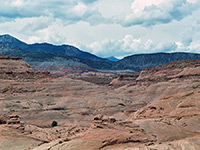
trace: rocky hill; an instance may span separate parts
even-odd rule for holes
[[[134,55],[126,57],[124,59],[117,61],[116,59],[110,58],[113,61],[109,61],[108,59],[98,57],[94,55],[87,52],[82,51],[77,48],[73,46],[67,45],[55,45],[47,43],[42,43],[28,44],[17,39],[9,35],[0,35],[0,53],[6,55],[14,56],[23,58],[27,62],[33,67],[37,66],[48,67],[62,67],[73,68],[75,66],[81,67],[88,68],[88,70],[94,69],[107,70],[126,70],[141,71],[142,69],[149,68],[156,66],[161,65],[175,61],[182,60],[195,60],[200,59],[200,54],[186,53],[164,53],[146,54]]]
[[[188,53],[176,52],[178,53],[163,53],[145,54],[139,54],[126,57],[113,64],[112,68],[115,69],[121,68],[122,70],[125,69],[131,69],[137,71],[141,71],[141,70],[146,68],[150,68],[154,66],[158,66],[161,65],[175,61],[184,60],[196,60],[200,59],[200,54]]]
[[[16,72],[18,73],[23,72],[21,73],[25,72],[29,72],[33,71],[27,63],[22,60],[22,58],[7,56],[0,54],[0,67],[1,65],[0,70],[1,74],[5,73],[9,74],[10,71],[10,73],[12,72]]]
[[[39,52],[29,52],[18,47],[12,48],[8,45],[5,45],[0,43],[0,53],[9,56],[13,56],[22,58],[32,66],[36,66],[51,67],[51,66],[58,67],[70,67],[77,66],[86,67],[89,69],[93,68],[94,69],[108,69],[111,67],[111,63],[103,61],[94,61],[86,59],[70,56],[64,54],[58,53]]]
[[[0,54],[0,79],[2,79],[2,81],[11,80],[18,80],[22,82],[28,80],[47,77],[47,76],[51,77],[51,75],[47,72],[42,72],[44,73],[34,71],[30,66],[30,65],[25,62],[22,58],[7,56]],[[6,92],[9,89],[5,88],[5,89],[3,88],[2,91]],[[1,87],[5,87],[4,86],[4,84],[1,84]],[[9,82],[6,84],[9,85]]]
[[[26,43],[21,41],[16,38],[15,38],[8,34],[4,34],[6,35],[0,35],[0,42],[1,44],[12,48],[19,47],[23,49],[28,47],[28,43],[27,45]]]
[[[107,59],[101,58],[87,52],[82,51],[75,47],[70,45],[63,45],[59,46],[47,43],[42,43],[28,44],[17,39],[17,38],[11,36],[11,35],[5,34],[7,35],[0,35],[0,43],[11,48],[19,47],[20,48],[26,51],[31,52],[38,52],[53,53],[64,54],[68,56],[72,56],[74,57],[81,58],[94,61],[108,61]]]

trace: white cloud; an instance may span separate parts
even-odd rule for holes
[[[91,52],[100,56],[104,57],[108,57],[113,56],[113,54],[117,57],[121,57],[126,55],[130,55],[136,53],[142,53],[142,50],[151,51],[143,48],[145,47],[143,46],[147,46],[144,48],[148,48],[153,45],[151,40],[146,41],[146,43],[143,43],[140,38],[136,38],[132,35],[129,34],[125,35],[123,39],[115,40],[109,40],[107,39],[100,42],[96,42],[92,43],[87,46],[87,49],[90,49]]]
[[[188,46],[192,43],[193,39],[191,35],[187,35],[183,37],[182,38],[182,42],[184,46]]]
[[[85,15],[84,14],[88,11],[89,8],[83,3],[80,3],[80,1],[76,6],[75,5],[73,9],[72,7],[72,11],[71,9],[72,13],[74,13],[76,15],[81,17]]]
[[[23,5],[24,3],[24,1],[22,0],[13,0],[11,4],[11,5],[16,6],[18,7]]]
[[[195,43],[191,44],[188,48],[190,53],[192,51],[193,52],[200,53],[200,46],[199,41],[198,43]]]
[[[35,43],[39,43],[41,40],[41,38],[37,36],[29,36],[27,40],[27,42],[31,44]]]
[[[109,40],[107,39],[100,42],[95,42],[88,45],[83,49],[88,49],[89,51],[102,57],[107,57],[114,56],[122,58],[121,57],[134,54],[147,53],[166,52],[200,52],[200,44],[191,42],[186,45],[185,43],[179,42],[170,42],[156,43],[151,40],[152,39],[145,40],[139,39],[141,38],[136,38],[132,35],[125,35],[123,39],[119,40]]]
[[[192,3],[194,4],[198,2],[200,0],[187,0],[187,2]]]
[[[99,12],[106,18],[118,17],[116,18],[122,17],[131,12],[131,8],[130,6],[132,2],[132,0],[124,0],[126,1],[118,0],[99,0],[98,3],[97,7],[98,7]]]
[[[12,20],[18,18],[32,18],[30,17],[52,16],[56,19],[62,19],[64,24],[75,23],[81,21],[85,21],[91,23],[91,24],[95,24],[95,22],[102,23],[104,19],[98,11],[96,7],[94,7],[95,3],[98,0],[90,0],[92,1],[86,0],[71,0],[73,1],[65,0],[37,0],[33,1],[27,0],[8,0],[6,1],[2,1],[0,7],[0,20],[3,21],[7,21]]]
[[[117,23],[123,22],[121,23],[123,26],[142,25],[147,26],[151,26],[157,24],[163,24],[168,23],[174,20],[180,21],[181,20],[189,15],[191,15],[193,11],[197,10],[198,9],[200,5],[200,1],[198,0],[150,0],[134,0],[134,1],[131,6],[133,12],[128,15],[127,14],[124,20],[117,21],[119,22]]]
[[[199,18],[200,10],[199,8],[200,0],[128,0],[124,1],[118,0],[33,0],[5,0],[7,1],[0,0],[0,34],[10,34],[28,43],[43,42],[47,42],[55,44],[72,44],[81,47],[83,50],[91,52],[99,56],[105,57],[114,55],[120,57],[139,53],[162,52],[179,51],[196,52],[200,52],[199,44],[200,40],[200,23]]]
[[[148,50],[153,49],[154,45],[152,40],[150,39],[149,39],[145,42],[144,47],[144,49],[150,49]]]

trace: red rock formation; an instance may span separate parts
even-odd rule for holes
[[[3,72],[0,76],[0,112],[1,116],[12,116],[8,117],[0,117],[0,149],[4,149],[10,146],[10,149],[33,149],[37,150],[52,149],[70,150],[73,149],[89,149],[93,150],[100,149],[125,149],[129,150],[144,149],[177,149],[181,148],[199,149],[200,133],[199,121],[200,119],[200,105],[199,101],[200,97],[200,88],[199,67],[200,61],[185,61],[175,62],[161,66],[143,70],[136,80],[136,76],[119,76],[116,84],[123,83],[123,86],[117,86],[114,89],[64,77],[55,78],[48,74],[36,72],[32,69],[21,59],[5,58],[1,55],[0,64],[0,72]],[[52,121],[56,121],[59,125],[51,129]],[[20,123],[19,115],[23,123]],[[116,86],[114,81],[112,86]]]

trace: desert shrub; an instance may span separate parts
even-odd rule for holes
[[[21,107],[24,109],[29,109],[29,107]]]
[[[57,108],[52,108],[52,110],[65,110],[65,108],[59,107],[55,107]]]
[[[53,121],[51,125],[53,127],[57,126],[59,124],[55,121]]]

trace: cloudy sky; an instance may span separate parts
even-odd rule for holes
[[[179,51],[200,53],[200,0],[0,0],[0,34],[10,34],[28,43],[47,42],[59,45],[62,44],[70,44],[102,57],[107,57],[112,56],[121,57],[133,54],[159,52],[172,52]]]

